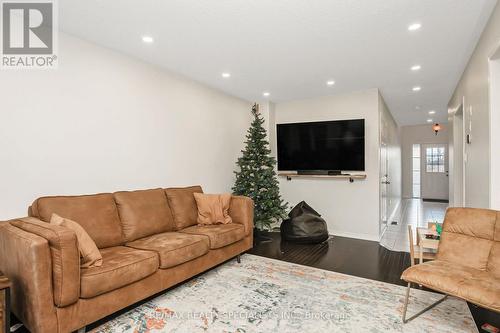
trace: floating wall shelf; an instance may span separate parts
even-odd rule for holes
[[[353,174],[331,175],[320,175],[322,174],[314,175],[301,174],[293,173],[278,173],[279,176],[285,177],[289,181],[293,179],[291,178],[313,178],[334,179],[346,179],[350,181],[351,183],[355,180],[363,180],[367,178],[367,174]]]

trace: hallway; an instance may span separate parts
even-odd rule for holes
[[[412,224],[413,230],[417,227],[426,227],[428,222],[438,222],[442,224],[448,204],[446,203],[428,202],[424,202],[420,199],[403,199],[395,214],[389,224],[380,241],[380,244],[390,250],[395,251],[400,251],[409,252],[409,239],[407,226]],[[396,221],[397,222],[396,226],[390,223]]]

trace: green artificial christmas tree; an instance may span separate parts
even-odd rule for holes
[[[274,222],[278,221],[286,217],[287,204],[281,198],[279,191],[279,186],[277,176],[274,168],[276,161],[270,154],[269,144],[266,138],[266,131],[263,126],[264,122],[263,118],[259,113],[257,103],[252,106],[252,113],[254,117],[246,136],[246,147],[242,151],[243,155],[238,159],[237,164],[239,171],[235,171],[236,179],[233,189],[234,194],[239,195],[243,195],[252,198],[255,206],[254,211],[254,224],[257,229],[262,230],[269,230]]]

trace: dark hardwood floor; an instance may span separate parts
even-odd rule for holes
[[[410,258],[409,253],[391,251],[383,247],[377,242],[334,236],[324,243],[313,245],[296,244],[282,241],[279,232],[273,232],[268,234],[272,241],[256,243],[249,253],[270,258],[342,273],[404,286],[407,284],[400,279],[401,274],[410,264]],[[484,309],[468,303],[470,309],[479,331],[485,332],[480,328],[485,322],[500,328],[500,314]]]
[[[281,242],[280,234],[274,232],[269,234],[272,239],[271,242],[256,244],[249,253],[262,256],[318,268],[362,277],[395,284],[405,285],[400,279],[401,273],[409,264],[410,258],[408,253],[390,251],[375,242],[343,237],[332,237],[327,241],[323,243],[315,245],[304,245],[285,242]]]

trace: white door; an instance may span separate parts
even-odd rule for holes
[[[449,200],[449,186],[448,163],[448,144],[426,144],[422,146],[421,155],[422,153],[421,161],[422,165],[421,170],[421,195],[423,199]]]
[[[387,225],[389,216],[388,215],[388,186],[390,183],[388,177],[388,159],[387,146],[383,143],[380,149],[381,158],[380,163],[380,182],[381,180],[380,189],[380,233],[382,233]]]

